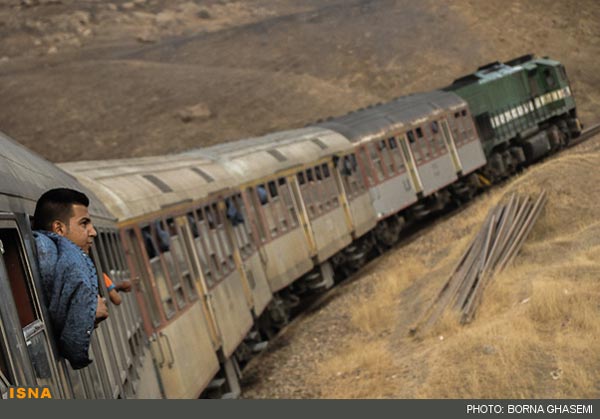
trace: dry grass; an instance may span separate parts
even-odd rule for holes
[[[369,295],[355,296],[347,310],[355,332],[320,362],[310,384],[318,387],[323,398],[595,398],[600,396],[600,375],[597,371],[600,354],[600,229],[597,187],[600,177],[589,169],[600,166],[600,153],[587,153],[575,150],[532,169],[509,184],[481,198],[458,216],[443,222],[405,247],[387,255],[376,272],[362,279],[373,285]],[[410,324],[417,320],[433,299],[488,212],[509,191],[538,193],[543,187],[549,191],[549,202],[513,265],[495,277],[485,291],[482,304],[473,323],[465,327],[459,326],[452,314],[445,314],[430,331],[416,339],[407,335]],[[573,179],[586,180],[575,185]]]

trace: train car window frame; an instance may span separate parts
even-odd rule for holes
[[[171,237],[172,237],[168,223],[166,218],[160,218],[159,224],[162,230],[168,237],[168,250],[162,250],[159,245],[159,250],[161,254],[161,258],[166,268],[167,279],[170,283],[171,290],[175,296],[178,310],[183,310],[188,304],[185,291],[177,264],[176,257],[174,253]],[[156,229],[157,236],[159,233]],[[158,226],[155,223],[155,228]]]
[[[372,167],[370,159],[368,158],[368,154],[365,145],[363,145],[359,147],[358,146],[356,155],[357,159],[358,165],[363,168],[366,182],[367,184],[367,188],[370,188],[376,186],[378,182],[375,171],[374,167]]]
[[[59,375],[54,362],[55,356],[52,348],[50,332],[47,327],[42,308],[42,296],[35,287],[31,265],[28,257],[33,255],[28,255],[22,234],[18,224],[15,219],[0,219],[0,239],[4,246],[4,251],[0,256],[3,265],[6,270],[7,277],[18,318],[25,342],[27,355],[32,365],[37,385],[51,387],[57,394],[61,394],[62,390]]]
[[[198,296],[196,291],[194,279],[194,270],[185,243],[184,234],[176,219],[171,217],[166,220],[165,221],[167,229],[170,235],[171,245],[171,251],[174,258],[175,266],[177,273],[186,301],[186,305],[188,305],[192,302],[197,300]],[[184,217],[186,223],[188,222],[186,217]]]
[[[218,283],[219,276],[212,264],[209,247],[207,243],[208,238],[207,235],[202,233],[200,222],[205,222],[198,217],[198,213],[202,214],[202,208],[196,208],[192,211],[188,212],[188,217],[190,213],[194,221],[194,228],[192,232],[196,254],[198,258],[198,262],[202,271],[202,276],[206,282],[207,287],[211,289],[214,285]]]
[[[224,222],[224,217],[221,209],[219,206],[219,202],[224,202],[221,198],[217,201],[215,201],[210,204],[211,210],[215,217],[215,229],[214,233],[221,249],[221,259],[219,262],[221,265],[222,274],[225,276],[229,275],[236,267],[233,255],[234,252],[232,244],[229,237],[226,232]]]
[[[263,212],[261,198],[259,194],[258,185],[253,187],[249,187],[245,189],[246,198],[249,203],[249,212],[253,219],[258,235],[257,237],[260,244],[268,243],[270,240],[270,232],[268,232],[267,221]]]
[[[209,212],[207,213],[206,209],[211,207],[205,202],[201,207],[197,209],[197,215],[199,231],[203,232],[199,234],[205,239],[207,253],[206,254],[207,262],[210,267],[210,271],[213,275],[211,287],[217,285],[224,277],[221,266],[219,262],[219,255],[220,249],[212,231],[214,228],[214,222],[209,218],[213,216]]]
[[[378,182],[383,182],[387,177],[384,170],[383,163],[381,160],[381,156],[378,149],[378,145],[373,141],[366,144],[369,152],[368,154],[370,161],[371,165],[375,168],[375,172],[378,180]]]
[[[167,321],[173,318],[177,312],[176,303],[173,291],[167,277],[167,270],[162,258],[155,231],[153,226],[157,219],[141,226],[140,228],[146,253],[148,257],[148,262],[157,292],[160,298],[161,305],[164,316]],[[148,237],[153,248],[152,257],[150,257],[147,241]],[[147,228],[149,236],[144,235]]]
[[[126,238],[125,246],[130,249],[128,253],[133,268],[139,280],[136,289],[136,296],[143,302],[140,306],[143,315],[149,320],[148,324],[152,324],[152,328],[156,328],[167,319],[162,311],[162,306],[158,292],[152,276],[150,266],[144,262],[149,260],[142,237],[141,228],[137,227],[126,229],[124,233]]]
[[[278,185],[283,202],[284,207],[288,215],[290,230],[296,229],[299,225],[299,215],[298,217],[296,206],[293,199],[292,192],[290,185],[286,177],[280,177],[278,181]]]
[[[402,174],[406,172],[405,162],[402,153],[402,151],[398,143],[399,140],[395,136],[391,136],[393,137],[388,138],[389,149],[391,153],[390,153],[395,165],[397,175],[398,174]]]

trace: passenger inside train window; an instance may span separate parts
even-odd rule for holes
[[[231,222],[234,227],[240,224],[244,223],[244,218],[241,212],[237,208],[237,207],[230,197],[225,200],[226,206],[226,216]]]
[[[93,331],[97,324],[108,317],[108,311],[105,300],[98,295],[98,279],[95,266],[88,254],[94,238],[97,234],[88,212],[89,200],[85,194],[71,189],[61,188],[47,191],[39,199],[36,205],[33,224],[36,230],[34,234],[38,255],[44,297],[60,353],[64,358],[68,359],[74,369],[79,369],[91,364],[88,352]]]
[[[264,186],[265,185],[258,185],[256,189],[257,190],[257,194],[259,198],[261,205],[264,205],[268,203],[268,199],[266,190]]]
[[[146,226],[141,229],[147,254],[149,259],[152,259],[158,255],[158,250],[152,238],[151,229],[150,231],[150,226]]]
[[[160,220],[156,220],[154,224],[155,229],[158,241],[159,250],[164,253],[170,251],[170,236],[168,232],[164,229]]]

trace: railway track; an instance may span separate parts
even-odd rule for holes
[[[597,134],[600,133],[600,123],[597,123],[584,130],[580,136],[570,141],[569,146],[569,148],[575,146],[584,142],[593,137]]]

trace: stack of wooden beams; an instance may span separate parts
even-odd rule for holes
[[[483,292],[495,274],[500,272],[511,264],[540,214],[547,200],[547,195],[544,189],[536,199],[530,196],[521,196],[515,193],[504,198],[501,203],[489,212],[479,232],[459,261],[450,277],[431,305],[414,327],[411,328],[411,333],[422,331],[435,323],[449,306],[457,312],[460,323],[469,323],[473,318],[476,310],[481,301]]]

